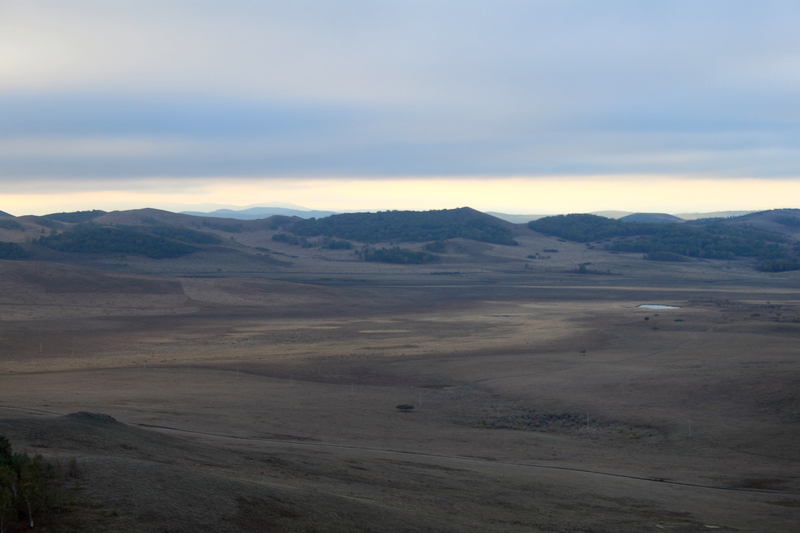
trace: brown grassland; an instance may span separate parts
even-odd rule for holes
[[[464,242],[440,264],[421,266],[380,265],[356,261],[351,251],[306,250],[267,240],[270,234],[238,234],[231,247],[175,259],[98,258],[52,262],[0,261],[0,430],[18,450],[80,463],[81,477],[69,489],[77,503],[71,511],[43,518],[39,531],[223,532],[254,531],[562,531],[566,532],[711,531],[791,532],[800,528],[800,277],[797,272],[765,275],[741,260],[660,264],[528,233],[515,248]],[[681,309],[653,310],[637,308],[642,303],[670,304]],[[574,272],[579,263],[591,263],[589,274]],[[410,413],[395,409],[401,403],[415,406]]]

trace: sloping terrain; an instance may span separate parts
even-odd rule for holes
[[[648,222],[625,222],[592,215],[560,215],[532,221],[528,225],[530,229],[572,241],[588,243],[595,241],[594,245],[613,252],[631,252],[647,254],[648,259],[668,261],[680,261],[690,257],[698,258],[730,260],[740,257],[757,258],[757,269],[775,272],[800,269],[800,243],[791,236],[758,228],[744,220],[733,219],[717,220],[701,220],[678,224],[668,224]],[[784,215],[780,220],[785,224],[793,224],[794,218]],[[752,214],[750,220],[760,220]]]
[[[0,420],[0,428],[14,440],[48,453],[77,459],[80,472],[75,487],[66,489],[78,503],[72,512],[60,517],[48,517],[44,524],[58,531],[122,531],[135,532],[168,531],[185,532],[209,530],[224,532],[257,531],[310,531],[323,524],[326,531],[337,532],[364,531],[459,531],[444,520],[419,515],[410,509],[369,499],[338,496],[327,491],[287,486],[284,480],[288,474],[302,474],[303,463],[277,459],[274,453],[250,452],[245,456],[225,446],[210,446],[124,424],[106,415],[79,411],[64,417]]]
[[[754,213],[726,220],[725,223],[736,225],[745,225],[767,231],[789,235],[796,239],[800,238],[800,209],[775,209],[777,210],[763,211]]]
[[[106,212],[102,210],[88,210],[90,211],[67,212],[48,214],[43,217],[49,219],[67,223],[76,223],[87,222],[106,214]]]

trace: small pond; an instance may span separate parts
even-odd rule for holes
[[[662,310],[677,309],[681,308],[678,306],[672,306],[660,304],[642,304],[638,306],[638,308],[647,309]]]

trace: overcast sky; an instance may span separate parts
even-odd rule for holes
[[[435,208],[468,205],[481,209],[536,213],[608,209],[674,211],[800,206],[800,1],[437,1],[157,1],[0,1],[0,210],[33,212],[64,208],[120,208],[208,202],[243,205],[292,201],[313,208]]]

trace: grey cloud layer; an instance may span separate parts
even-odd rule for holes
[[[343,176],[667,173],[681,175],[796,177],[800,175],[800,32],[796,31],[800,5],[795,2],[414,2],[321,2],[263,3],[206,1],[189,3],[9,2],[0,7],[0,77],[0,179],[7,183],[37,176],[116,178],[143,176]]]

